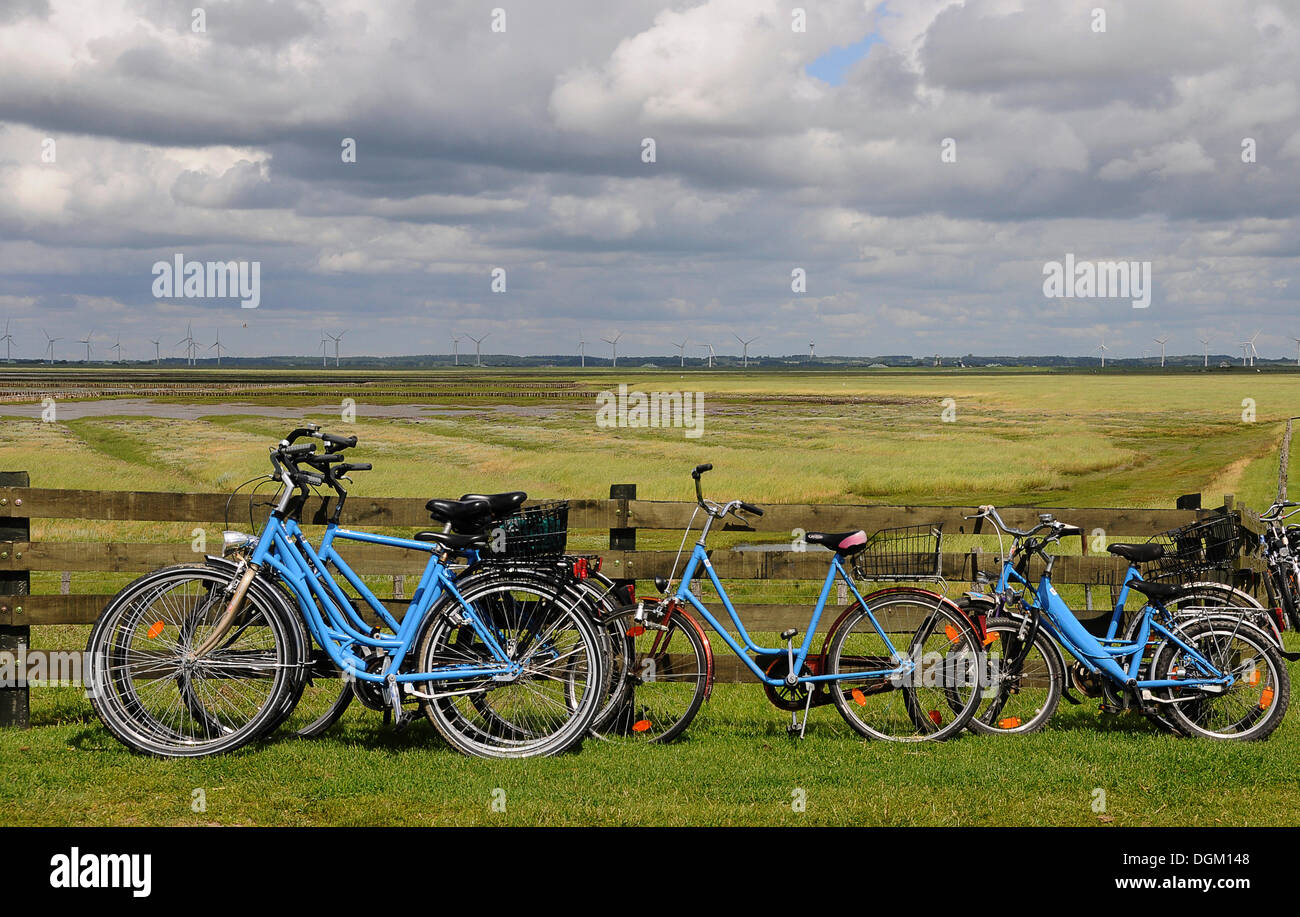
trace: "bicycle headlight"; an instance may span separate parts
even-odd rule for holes
[[[222,535],[223,539],[222,555],[226,556],[256,544],[257,539],[251,535],[236,531],[223,531]]]

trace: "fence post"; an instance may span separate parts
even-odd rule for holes
[[[610,489],[610,499],[618,501],[616,512],[617,525],[609,529],[609,550],[636,550],[636,528],[628,525],[630,514],[629,500],[636,500],[637,484],[611,484]]]
[[[27,728],[30,724],[26,658],[30,643],[30,626],[23,624],[0,625],[0,653],[13,655],[16,680],[13,686],[0,686],[0,727]],[[12,613],[10,621],[21,621],[23,598],[30,592],[30,573],[25,570],[0,570],[0,614]],[[30,539],[30,524],[28,518],[16,517],[0,518],[0,542],[27,543]],[[16,472],[0,472],[0,486],[13,487],[28,487],[30,483],[28,471]],[[15,500],[15,509],[20,503]]]

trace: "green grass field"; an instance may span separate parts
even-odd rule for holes
[[[383,419],[360,387],[338,389],[336,398],[237,397],[237,401],[286,412],[283,419],[231,409],[197,419],[170,418],[162,407],[148,416],[99,415],[48,423],[1,412],[0,468],[30,470],[33,486],[190,491],[228,489],[264,470],[266,448],[305,413],[332,430],[343,426],[321,406],[348,396],[356,400],[357,457],[377,466],[355,485],[359,495],[454,496],[469,490],[519,488],[539,497],[603,498],[611,483],[636,482],[642,499],[690,499],[690,467],[710,460],[709,493],[759,502],[837,502],[1172,507],[1175,495],[1200,491],[1208,507],[1228,493],[1256,509],[1267,505],[1276,487],[1278,446],[1286,417],[1300,411],[1300,376],[1281,373],[1126,375],[999,373],[714,373],[632,370],[626,373],[521,373],[512,378],[577,379],[590,389],[587,397],[538,401],[429,396],[444,414]],[[33,689],[33,730],[0,732],[0,824],[485,824],[1296,825],[1300,747],[1294,712],[1265,744],[1228,745],[1173,738],[1134,716],[1100,716],[1095,702],[1062,709],[1045,733],[1024,738],[964,738],[940,745],[906,746],[864,742],[849,731],[831,706],[815,710],[802,743],[785,736],[786,718],[752,685],[720,685],[682,743],[649,749],[589,741],[579,753],[548,760],[493,762],[467,759],[447,749],[425,722],[396,735],[372,712],[353,709],[337,730],[314,742],[275,740],[217,759],[182,763],[131,756],[100,726],[77,688]],[[679,429],[609,429],[596,426],[594,393],[623,381],[632,389],[705,391],[705,434],[692,440]],[[189,540],[190,525],[35,520],[33,540]],[[85,627],[36,628],[34,646],[67,647],[84,641]],[[72,578],[76,592],[107,592],[130,577],[79,573]],[[645,532],[638,547],[675,547],[680,534]],[[602,548],[604,533],[586,532],[570,539],[578,549]],[[57,591],[57,572],[33,576],[33,591]],[[955,423],[940,419],[948,398],[955,404]],[[207,810],[193,812],[194,791],[202,790]],[[1246,398],[1254,402],[1254,420],[1242,418]],[[505,376],[474,376],[485,386]]]

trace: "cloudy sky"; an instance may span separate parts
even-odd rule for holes
[[[599,339],[621,331],[620,353],[671,353],[674,340],[739,352],[732,334],[755,339],[751,353],[803,353],[813,338],[819,354],[1090,354],[1104,335],[1112,356],[1138,356],[1168,334],[1170,353],[1235,351],[1258,329],[1261,355],[1295,354],[1300,286],[1300,3],[1246,0],[967,0],[618,0],[379,2],[372,0],[0,0],[0,320],[9,317],[18,357],[44,351],[43,327],[70,358],[91,328],[103,349],[120,333],[124,357],[143,357],[186,333],[244,355],[319,352],[320,329],[347,329],[344,354],[448,353],[451,335],[489,335],[484,352],[541,353],[608,352]],[[1044,298],[1044,263],[1074,259],[1150,261],[1154,292],[1146,310],[1119,298]],[[262,304],[254,311],[229,298],[155,298],[152,267],[181,253],[188,261],[259,261]],[[793,270],[806,272],[806,293],[792,291]],[[505,292],[492,292],[493,269],[505,270]]]

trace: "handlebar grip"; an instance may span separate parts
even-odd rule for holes
[[[313,454],[306,457],[306,461],[310,464],[317,465],[326,465],[336,462],[341,462],[345,456],[338,453],[324,453],[317,455]]]
[[[313,453],[315,450],[315,443],[304,443],[282,447],[280,451],[283,456],[290,457]]]
[[[314,486],[318,486],[324,484],[325,480],[323,476],[308,472],[297,472],[296,474],[292,474],[291,477],[295,484],[309,484]]]
[[[705,463],[696,466],[692,473],[692,477],[698,481],[700,477],[703,473],[713,470],[713,465],[710,463]]]
[[[332,446],[347,448],[355,447],[357,443],[357,438],[355,435],[349,436],[340,436],[326,433],[322,433],[320,437],[322,441]]]
[[[744,502],[739,503],[741,510],[760,517],[764,515],[764,511],[758,506]]]
[[[344,473],[354,471],[365,471],[372,470],[372,463],[345,463],[338,466],[338,470]]]

